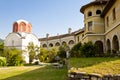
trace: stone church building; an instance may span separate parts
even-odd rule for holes
[[[26,63],[29,63],[29,56],[28,52],[27,47],[30,42],[33,42],[35,46],[38,45],[36,46],[40,46],[40,41],[39,43],[38,39],[36,35],[32,33],[32,25],[27,21],[23,20],[19,20],[13,23],[13,31],[7,35],[7,36],[4,42],[4,46],[7,47],[12,47],[16,48],[20,50],[24,51],[26,52],[23,52],[23,56]]]

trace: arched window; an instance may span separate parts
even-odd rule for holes
[[[74,42],[75,41],[71,40],[69,42],[70,45],[74,44]]]
[[[63,40],[62,45],[68,44],[64,41]]]
[[[119,51],[119,40],[116,34],[113,38],[112,43],[113,47],[112,45],[112,48],[114,52],[112,53],[117,53],[115,52]]]
[[[23,22],[20,23],[21,31],[24,32],[26,31],[26,24]]]
[[[16,23],[14,23],[13,28],[13,32],[17,32],[18,30],[18,24]]]
[[[43,48],[47,47],[47,45],[45,44],[43,44]]]
[[[58,42],[54,45],[56,46],[60,46],[60,43]]]
[[[107,39],[107,51],[111,51],[111,44],[109,39]]]
[[[14,40],[12,40],[12,48],[14,45]]]
[[[103,42],[99,40],[95,42],[96,47],[97,45],[98,52],[96,53],[101,54],[103,54]]]
[[[97,15],[101,14],[101,10],[97,10],[96,13]]]
[[[29,34],[31,31],[31,24],[28,24],[27,31]]]
[[[51,47],[53,47],[53,44],[51,43],[48,45]]]
[[[92,16],[92,12],[90,12],[92,11],[88,12],[88,17]]]

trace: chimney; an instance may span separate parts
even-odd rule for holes
[[[48,32],[46,35],[46,38],[50,37],[49,36]]]
[[[70,28],[68,28],[68,33],[70,34],[72,29]]]

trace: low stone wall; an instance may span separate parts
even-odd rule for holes
[[[74,72],[70,73],[68,75],[68,80],[120,80],[120,74],[116,75],[112,76],[114,75],[106,75],[102,76],[99,74],[92,73],[90,74],[86,74],[85,72],[81,72],[77,73]]]

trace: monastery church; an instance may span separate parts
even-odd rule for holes
[[[23,56],[26,63],[29,63],[29,55],[27,49],[28,44],[31,42],[33,42],[35,46],[40,46],[40,41],[39,43],[38,39],[36,35],[32,33],[32,25],[27,21],[23,20],[19,20],[13,23],[13,31],[7,35],[7,36],[4,42],[4,46],[7,47],[14,47],[20,50],[25,51],[27,52],[23,52]]]

